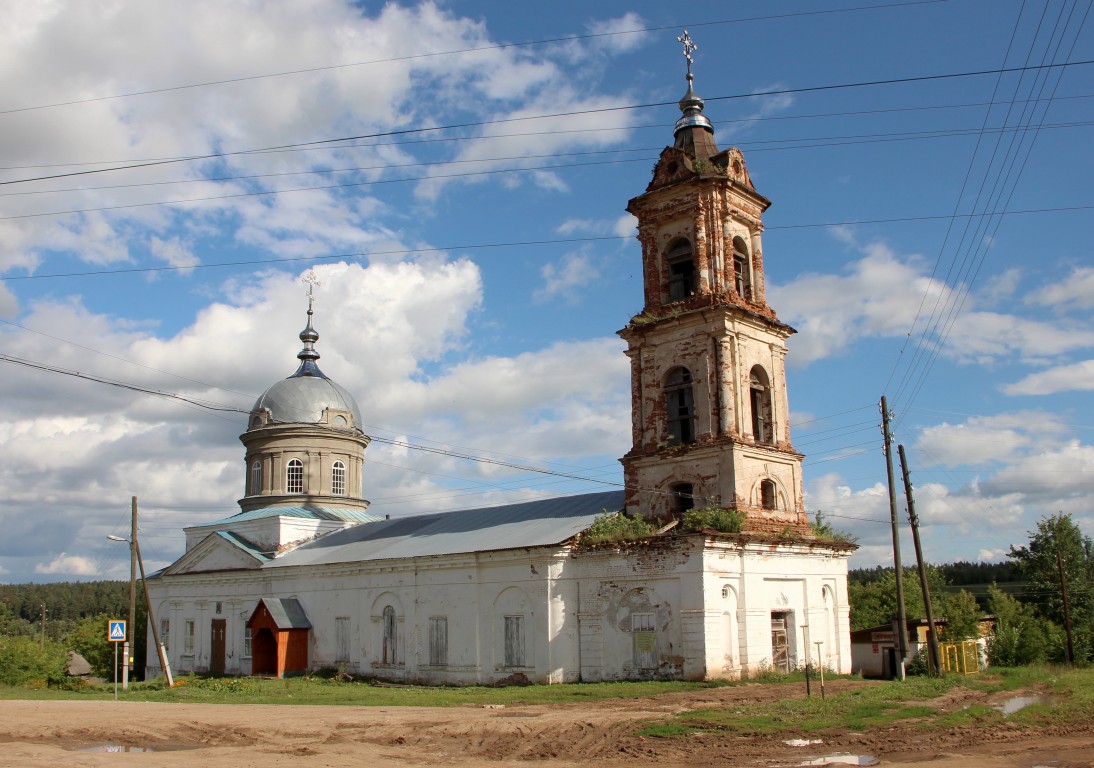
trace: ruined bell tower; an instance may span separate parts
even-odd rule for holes
[[[677,516],[692,507],[737,509],[746,514],[746,530],[771,533],[808,531],[802,491],[801,456],[791,445],[785,371],[786,340],[795,330],[780,321],[766,300],[762,248],[762,215],[771,203],[753,187],[740,149],[719,150],[701,98],[695,93],[691,69],[693,45],[686,32],[681,39],[688,64],[687,91],[679,103],[682,114],[674,129],[674,145],[663,149],[646,192],[631,200],[627,208],[637,219],[642,252],[644,307],[619,334],[628,343],[632,386],[632,448],[623,459],[628,513],[662,520]]]

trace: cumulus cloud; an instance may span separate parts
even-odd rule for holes
[[[1066,279],[1054,282],[1034,292],[1030,297],[1031,303],[1050,307],[1061,312],[1085,310],[1094,308],[1094,267],[1075,267]]]
[[[69,555],[63,552],[47,563],[39,563],[33,571],[38,574],[49,575],[84,576],[95,576],[99,574],[95,564],[85,557]]]
[[[572,253],[564,256],[559,262],[545,264],[541,269],[543,285],[534,292],[533,297],[536,302],[541,303],[557,300],[572,304],[577,302],[583,291],[601,276],[588,254]]]
[[[1048,395],[1070,391],[1085,391],[1094,390],[1094,360],[1086,360],[1074,364],[1057,366],[1046,371],[1031,374],[1016,382],[1003,385],[1002,391],[1009,395]]]
[[[1068,430],[1059,415],[1042,411],[1025,411],[989,416],[974,416],[959,424],[944,423],[923,428],[914,445],[934,465],[955,466],[976,465],[1013,460],[1032,448],[1058,441]]]

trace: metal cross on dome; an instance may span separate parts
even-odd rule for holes
[[[309,300],[309,310],[314,302],[314,290],[322,285],[321,284],[314,271],[310,270],[305,273],[301,280],[301,282],[307,286],[307,290],[306,294]]]
[[[691,67],[693,63],[692,53],[697,50],[698,46],[693,42],[689,35],[685,28],[682,35],[676,38],[683,46],[683,51],[687,64],[688,74],[691,75]]]

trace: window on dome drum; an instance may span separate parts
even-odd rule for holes
[[[678,301],[692,296],[695,292],[695,271],[691,243],[683,239],[677,241],[671,246],[666,254],[668,273],[669,301]]]
[[[397,664],[397,623],[395,609],[389,605],[383,609],[382,617],[383,629],[382,663],[387,664]]]
[[[341,461],[334,461],[332,468],[332,495],[345,495],[346,489],[346,471],[345,464]]]
[[[665,390],[668,440],[680,443],[693,443],[695,439],[692,381],[690,371],[682,366],[671,370],[666,378]]]
[[[257,495],[261,493],[262,489],[262,473],[261,462],[257,460],[251,464],[250,481],[250,495]]]
[[[750,380],[750,397],[753,438],[760,443],[771,444],[774,440],[774,433],[772,415],[772,396],[769,378],[761,366],[756,366],[751,369]]]
[[[734,281],[735,289],[739,296],[747,300],[752,301],[752,279],[750,263],[747,246],[741,237],[733,237],[733,251]]]
[[[694,508],[693,486],[689,483],[674,484],[671,489],[675,513],[681,515]]]
[[[302,461],[298,459],[293,459],[288,462],[287,469],[287,478],[286,489],[287,493],[303,493],[304,489],[303,481],[304,471],[304,466]]]
[[[763,480],[760,485],[761,499],[761,504],[763,509],[773,510],[776,509],[776,488],[775,483],[771,480]]]

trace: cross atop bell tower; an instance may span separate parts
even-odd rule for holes
[[[718,150],[711,121],[703,114],[704,102],[694,90],[693,55],[697,48],[686,31],[680,38],[688,65],[687,89],[679,104],[682,115],[674,127],[674,143],[663,149],[646,192],[630,201],[627,208],[637,219],[643,262],[644,307],[619,334],[627,342],[632,372],[632,448],[623,459],[629,513],[665,520],[693,507],[738,509],[746,515],[746,530],[778,533],[791,528],[796,533],[809,531],[802,495],[801,460],[790,441],[784,361],[791,328],[780,321],[766,302],[762,248],[762,213],[772,204],[754,188],[740,149]]]

